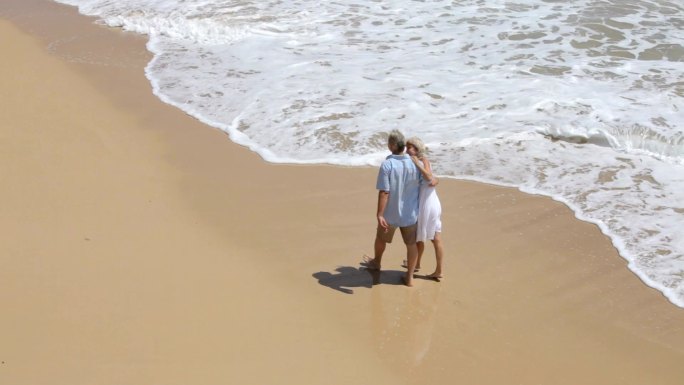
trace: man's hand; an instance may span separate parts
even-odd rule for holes
[[[378,223],[378,225],[384,229],[384,232],[388,232],[389,228],[389,226],[384,217],[383,216],[379,216],[377,217]]]
[[[377,217],[378,225],[383,228],[385,232],[389,232],[389,226],[387,222],[384,217],[384,213],[389,197],[389,192],[380,190],[378,193],[378,203],[377,214],[376,212]]]

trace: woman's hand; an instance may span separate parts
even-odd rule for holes
[[[414,162],[414,164],[421,166],[423,166],[422,162],[420,160],[417,156],[413,155],[414,156],[410,156],[412,161]]]

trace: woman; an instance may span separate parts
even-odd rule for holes
[[[425,246],[425,240],[430,239],[434,245],[436,258],[436,270],[431,274],[426,276],[439,281],[442,277],[443,248],[441,240],[441,205],[435,187],[437,180],[433,177],[430,163],[427,157],[425,156],[426,148],[423,142],[419,138],[413,137],[407,141],[406,146],[407,152],[428,183],[421,184],[417,230],[417,236],[418,258],[416,267],[416,271],[419,269]]]

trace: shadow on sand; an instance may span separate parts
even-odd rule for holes
[[[318,280],[319,284],[347,294],[354,294],[353,288],[370,288],[375,285],[383,284],[390,285],[404,285],[401,278],[406,272],[394,270],[384,270],[380,271],[367,269],[363,267],[359,268],[348,266],[343,266],[335,269],[334,273],[321,271],[311,275]]]

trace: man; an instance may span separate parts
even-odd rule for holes
[[[416,234],[419,199],[419,188],[422,178],[420,172],[414,164],[409,156],[404,154],[405,144],[404,136],[398,130],[393,130],[388,136],[388,149],[393,153],[380,165],[376,186],[378,190],[377,218],[378,224],[375,240],[373,259],[366,261],[366,266],[370,269],[380,270],[382,258],[387,243],[391,243],[397,226],[399,228],[404,242],[407,248],[407,273],[403,280],[407,286],[413,286],[413,276],[417,260]]]

